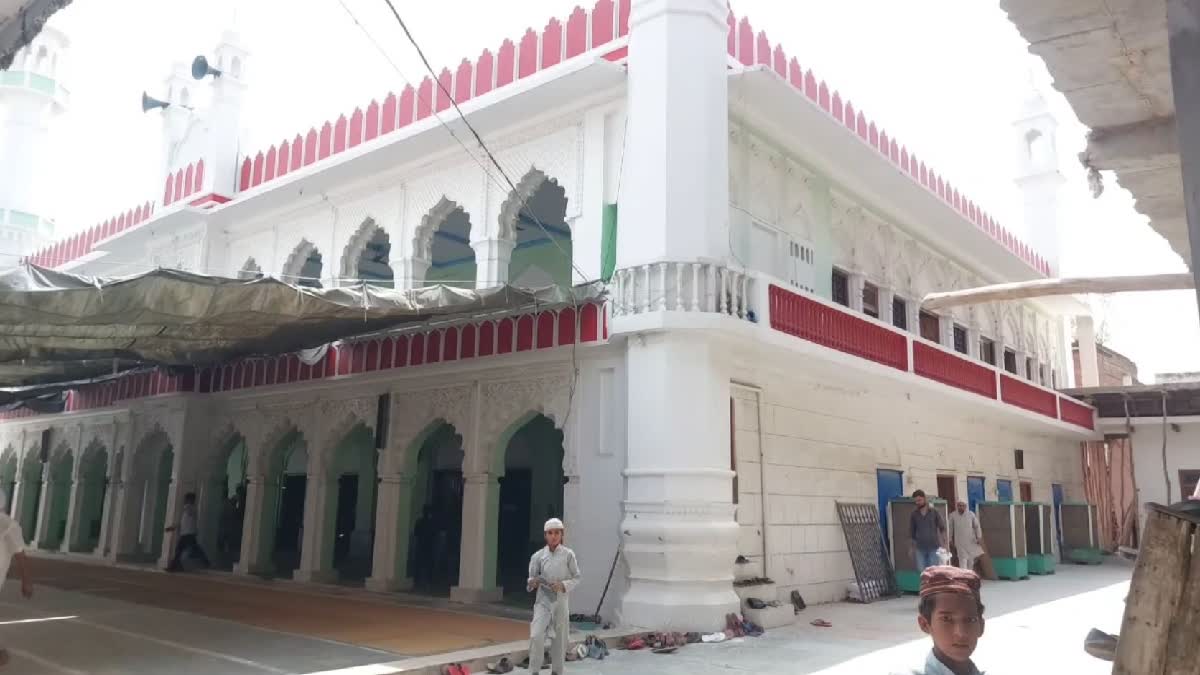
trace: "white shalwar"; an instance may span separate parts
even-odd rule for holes
[[[569,615],[568,595],[580,582],[580,572],[574,551],[560,544],[553,552],[546,546],[532,555],[529,566],[529,579],[545,582],[538,586],[531,629],[529,661],[529,671],[536,674],[542,667],[545,648],[545,637],[552,631],[551,653],[552,674],[562,675],[564,671],[565,655],[569,633]],[[562,582],[566,593],[557,593],[548,586],[555,582]]]
[[[950,536],[958,554],[960,568],[971,570],[977,558],[982,554],[983,550],[980,544],[982,540],[982,533],[976,514],[968,509],[962,515],[955,510],[950,513],[949,520]]]
[[[22,530],[19,524],[8,515],[0,512],[0,586],[4,582],[13,556],[25,550]]]

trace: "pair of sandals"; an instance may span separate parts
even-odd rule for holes
[[[443,667],[443,671],[444,675],[471,675],[470,667],[460,664],[449,664]]]
[[[744,619],[737,614],[731,613],[726,616],[726,635],[731,638],[740,637],[759,637],[765,633],[764,629],[750,621]]]

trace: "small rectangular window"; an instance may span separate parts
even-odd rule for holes
[[[957,325],[953,326],[953,336],[954,350],[962,354],[967,354],[968,352],[967,328]]]
[[[919,314],[919,328],[921,337],[936,343],[940,342],[940,333],[939,318],[935,315],[929,312],[922,310]]]
[[[868,282],[863,286],[863,312],[869,316],[875,318],[879,318],[879,294],[878,287]]]
[[[986,363],[995,366],[996,364],[996,359],[995,342],[988,338],[980,336],[980,359]]]
[[[907,319],[907,303],[903,298],[897,297],[893,297],[892,308],[892,322],[895,327],[901,330],[908,330]]]
[[[849,278],[847,274],[836,268],[832,270],[832,298],[833,302],[849,307]]]
[[[1017,374],[1017,361],[1015,352],[1006,348],[1004,351],[1004,370],[1015,375]]]
[[[1025,374],[1026,378],[1033,381],[1035,376],[1035,372],[1032,357],[1026,357],[1025,362]]]
[[[1014,459],[1015,469],[1020,470],[1024,469],[1024,455],[1022,449],[1014,449]]]
[[[1057,390],[1057,371],[1052,369],[1051,372],[1051,386]]]

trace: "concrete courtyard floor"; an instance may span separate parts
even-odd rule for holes
[[[466,613],[373,600],[322,596],[228,584],[218,595],[202,575],[174,577],[147,572],[125,572],[146,577],[131,580],[110,571],[96,570],[69,584],[60,579],[38,587],[34,601],[21,600],[16,583],[7,583],[0,593],[0,644],[10,650],[12,661],[0,674],[41,675],[245,674],[272,673],[339,675],[423,674],[438,672],[437,664],[453,661],[476,662],[523,649],[524,641],[511,638],[528,630],[524,624]],[[737,673],[881,674],[922,660],[930,644],[915,625],[916,598],[908,597],[865,605],[842,603],[808,608],[793,627],[771,631],[763,638],[688,646],[671,655],[614,651],[608,660],[567,664],[570,675]],[[1061,567],[1057,575],[1018,582],[987,582],[983,590],[988,625],[976,656],[978,665],[992,674],[1060,672],[1082,675],[1110,673],[1110,666],[1083,653],[1082,640],[1091,627],[1117,632],[1132,566],[1109,560],[1102,567]],[[472,634],[491,633],[491,637],[462,652],[446,652],[455,641],[465,645],[480,638],[463,635],[466,625],[477,623]],[[202,588],[225,609],[215,611],[199,602]],[[812,619],[826,618],[834,627],[822,629],[808,625]],[[361,611],[370,616],[356,628],[349,617]],[[268,601],[275,597],[282,603],[272,617]]]

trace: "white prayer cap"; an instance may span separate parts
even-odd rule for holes
[[[565,529],[563,523],[560,519],[556,518],[552,518],[547,520],[544,526],[544,531],[548,532],[552,530],[561,530]]]

